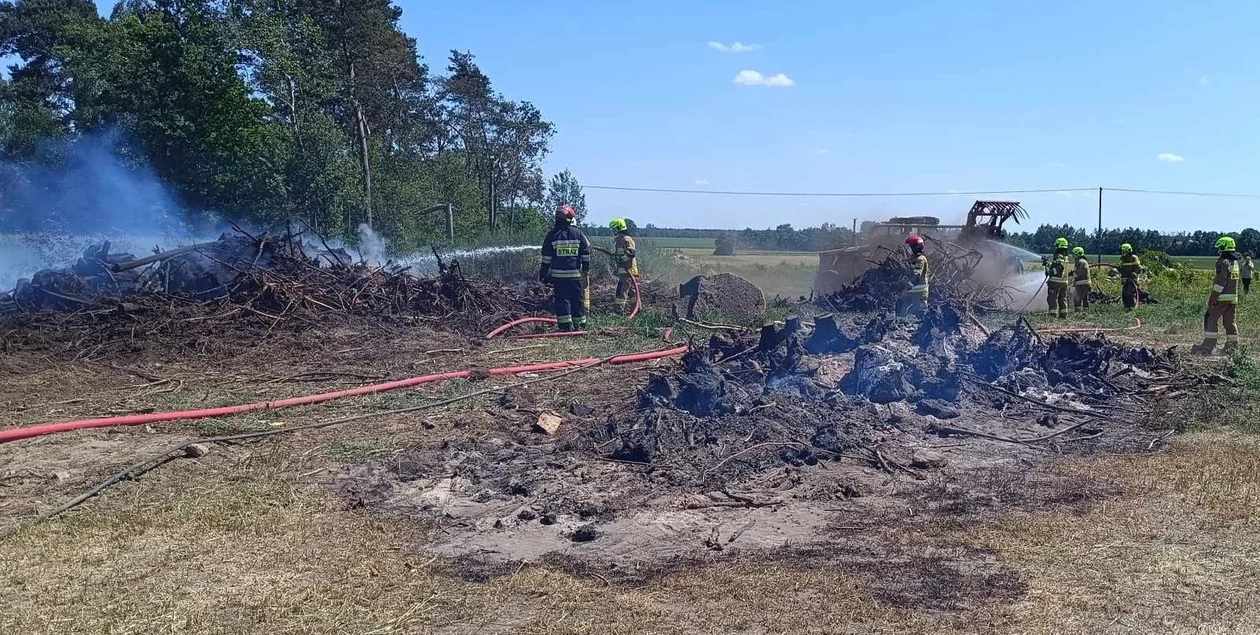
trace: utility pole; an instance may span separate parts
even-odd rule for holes
[[[1103,228],[1102,224],[1103,202],[1103,187],[1098,187],[1098,227],[1097,232],[1096,247],[1098,251],[1097,258],[1097,262],[1101,263],[1102,252],[1103,246],[1102,247]]]
[[[852,226],[853,238],[853,243],[855,247],[858,243],[857,226],[858,219],[854,217]]]

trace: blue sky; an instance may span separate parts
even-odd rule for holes
[[[716,1],[601,3],[555,0],[444,3],[403,0],[403,28],[418,40],[427,64],[441,71],[449,49],[471,50],[499,90],[512,98],[533,101],[558,127],[547,171],[570,168],[584,185],[774,191],[863,192],[1113,187],[1260,193],[1260,3],[1238,1],[1111,3],[1071,0],[1049,3],[955,0],[950,2]],[[799,226],[924,212],[957,222],[975,197],[839,199],[712,196],[587,190],[593,221],[622,215],[663,226],[764,227],[786,222]],[[1104,224],[1169,229],[1235,229],[1259,224],[1260,199],[1195,198],[1106,193]],[[1096,224],[1097,193],[1056,193],[1019,195],[1037,223]]]

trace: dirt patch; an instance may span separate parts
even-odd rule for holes
[[[731,273],[697,276],[679,286],[679,301],[675,303],[673,310],[676,316],[693,320],[700,319],[704,316],[720,316],[724,318],[737,321],[749,319],[765,313],[766,303],[762,290],[750,281]]]

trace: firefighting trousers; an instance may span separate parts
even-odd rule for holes
[[[1090,304],[1089,296],[1090,292],[1090,285],[1079,285],[1074,287],[1074,308],[1078,311],[1084,310],[1089,308]]]
[[[1138,287],[1135,279],[1123,279],[1122,293],[1123,307],[1130,310],[1136,308],[1138,297]]]
[[[553,283],[553,291],[554,309],[558,329],[562,331],[577,330],[586,326],[586,313],[584,299],[584,291],[581,279],[555,279]]]
[[[908,315],[913,315],[917,316],[921,315],[926,311],[928,304],[928,294],[917,292],[905,292],[899,298],[896,305],[896,313],[903,316]]]
[[[627,305],[633,286],[633,282],[630,275],[626,273],[618,273],[618,282],[615,293],[615,297],[618,301],[622,309]]]
[[[1049,313],[1061,317],[1066,317],[1068,310],[1068,284],[1052,282],[1047,284],[1047,298]]]
[[[1209,307],[1205,314],[1203,346],[1213,346],[1220,340],[1219,326],[1223,323],[1226,336],[1226,344],[1236,345],[1240,339],[1236,321],[1236,303],[1219,303],[1214,306]]]

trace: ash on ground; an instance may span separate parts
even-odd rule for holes
[[[1018,474],[1054,455],[1147,451],[1167,424],[1148,425],[1148,410],[1180,375],[1174,353],[1121,345],[1102,337],[1041,337],[1023,322],[988,333],[941,304],[919,320],[853,315],[818,317],[812,326],[792,318],[785,327],[764,329],[759,338],[718,336],[694,348],[672,370],[653,375],[631,403],[567,417],[554,437],[534,432],[529,418],[504,410],[502,434],[410,450],[384,461],[358,466],[343,475],[341,486],[353,503],[437,524],[433,549],[474,574],[510,570],[518,562],[553,563],[607,577],[637,579],[674,564],[731,552],[773,554],[787,548],[815,554],[837,540],[837,527],[868,527],[891,515],[903,518],[907,498],[948,482],[951,500],[931,503],[943,509],[979,511],[1073,499],[1044,486],[1021,502],[996,494],[995,470]]]

